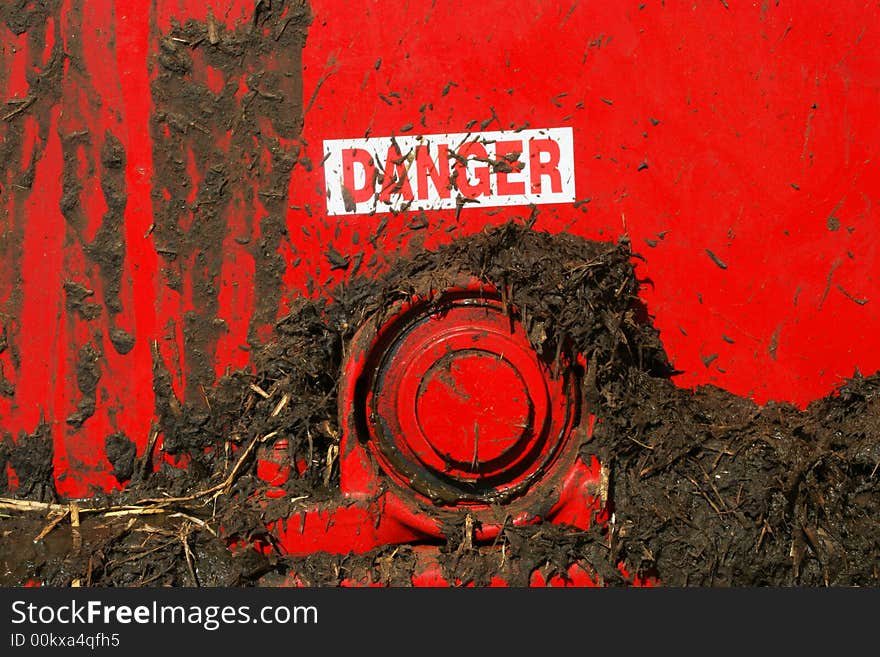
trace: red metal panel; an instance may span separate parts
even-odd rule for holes
[[[877,285],[877,241],[871,233],[877,170],[878,53],[870,45],[877,37],[876,5],[862,3],[758,3],[744,8],[709,2],[531,3],[531,10],[511,12],[504,2],[483,2],[478,6],[366,3],[360,12],[338,12],[332,0],[313,2],[316,18],[304,55],[305,90],[310,101],[303,134],[313,160],[319,160],[322,139],[401,134],[405,125],[424,133],[464,132],[473,119],[488,130],[571,125],[574,129],[577,197],[590,203],[542,208],[535,227],[607,240],[627,233],[646,258],[638,273],[651,281],[643,294],[685,387],[710,382],[762,402],[772,399],[804,404],[831,391],[857,368],[867,373],[880,367],[877,304],[869,302]],[[434,244],[503,220],[512,213],[464,209],[457,220],[452,211],[432,213],[428,231],[407,231],[407,215],[330,219],[317,235],[344,250],[355,233],[371,233],[382,220],[389,221],[379,248],[385,253]],[[316,220],[293,215],[290,234],[307,258],[286,278],[292,290],[302,289],[309,275],[320,281],[335,274],[295,225]],[[320,208],[321,170],[293,178],[300,204]]]
[[[271,324],[299,295],[326,296],[335,283],[356,273],[376,274],[393,256],[439,244],[534,211],[527,206],[429,210],[414,230],[414,212],[331,215],[327,209],[324,140],[556,128],[572,130],[576,202],[536,206],[535,228],[611,241],[627,235],[645,259],[637,264],[646,303],[685,388],[710,382],[760,402],[783,399],[803,406],[854,373],[880,369],[876,233],[880,94],[877,3],[762,2],[743,8],[720,2],[533,2],[517,5],[491,0],[466,6],[420,0],[402,3],[311,0],[313,22],[304,46],[254,51],[224,70],[185,40],[188,19],[230,30],[247,30],[260,1],[159,0],[141,11],[120,0],[87,3],[55,0],[0,20],[0,86],[5,104],[0,130],[0,426],[15,441],[51,435],[58,494],[75,498],[118,487],[103,449],[107,436],[122,431],[142,454],[156,418],[154,368],[166,369],[178,397],[198,405],[217,376],[249,364],[249,345],[271,338]],[[178,48],[188,48],[187,80],[226,112],[249,116],[247,122],[178,121],[188,96],[162,73],[176,62]],[[314,550],[345,546],[367,514],[351,509],[336,538],[316,533]],[[262,83],[271,78],[289,101],[278,120],[253,107],[274,101]],[[339,255],[359,255],[360,267],[336,268],[327,255],[330,244]],[[578,526],[590,521],[569,505],[563,512]],[[267,265],[279,260],[287,264],[280,281]],[[301,135],[297,111],[300,97],[306,110]]]

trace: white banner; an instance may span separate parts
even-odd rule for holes
[[[544,129],[328,140],[324,141],[324,168],[328,214],[335,215],[398,211],[508,206],[573,202],[575,198],[573,136],[571,127]]]

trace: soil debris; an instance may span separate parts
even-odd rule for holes
[[[79,317],[87,321],[93,320],[99,317],[102,309],[100,305],[87,301],[94,296],[94,291],[82,284],[74,281],[66,280],[63,284],[65,295],[67,311],[71,313],[77,313]]]
[[[109,339],[114,348],[120,355],[124,355],[130,352],[133,348],[135,344],[135,337],[124,329],[118,328],[111,328],[109,332]]]
[[[725,270],[728,268],[728,265],[719,258],[712,250],[706,249],[706,253],[709,257],[720,269]]]
[[[125,433],[120,431],[107,436],[105,443],[105,452],[109,461],[113,467],[113,474],[120,483],[123,483],[131,478],[134,472],[136,456],[136,444],[128,438]]]
[[[406,586],[419,576],[419,549],[433,548],[442,578],[456,585],[487,585],[497,576],[516,586],[568,577],[572,564],[578,564],[596,584],[626,585],[652,578],[677,586],[876,586],[880,581],[880,503],[880,376],[855,376],[836,392],[802,410],[778,402],[762,406],[709,385],[688,391],[677,386],[659,334],[640,300],[630,243],[589,242],[570,235],[536,232],[529,223],[510,223],[398,261],[379,280],[357,277],[335,290],[331,300],[299,299],[275,326],[275,339],[252,351],[254,370],[232,373],[205,390],[206,404],[176,398],[161,357],[153,355],[158,418],[147,453],[137,457],[128,438],[118,433],[107,438],[108,457],[119,480],[131,479],[124,491],[92,500],[81,529],[83,547],[72,551],[63,522],[49,532],[26,567],[10,565],[0,579],[13,584],[35,579],[62,586],[75,579],[99,586],[300,584],[329,587],[351,582]],[[499,537],[490,543],[477,542],[469,514],[446,526],[446,542],[436,546],[387,546],[362,554],[315,554],[306,558],[226,548],[231,542],[274,544],[272,520],[299,515],[302,499],[341,506],[338,465],[330,458],[339,441],[337,386],[347,344],[368,317],[382,317],[397,301],[422,296],[474,277],[501,290],[514,319],[522,323],[536,350],[545,357],[587,362],[582,380],[585,401],[598,419],[593,439],[580,445],[581,459],[597,458],[608,472],[608,507],[588,532],[544,523],[521,528],[505,522]],[[5,451],[20,481],[19,498],[54,500],[48,426]],[[268,448],[294,466],[280,497],[266,501],[267,484],[256,476],[256,456]],[[39,533],[47,521],[10,510],[1,527]],[[0,562],[12,563],[15,540],[0,542]],[[160,453],[184,459],[187,467],[174,467]]]
[[[163,284],[181,291],[181,280],[192,280],[193,305],[199,309],[183,322],[183,359],[187,373],[184,398],[205,412],[203,390],[215,385],[214,358],[223,325],[219,320],[219,279],[226,258],[254,258],[254,307],[247,343],[257,346],[261,330],[276,321],[286,263],[280,247],[287,238],[285,219],[291,174],[295,166],[304,166],[299,138],[303,119],[301,54],[312,13],[304,0],[257,3],[253,19],[231,29],[218,20],[173,22],[169,32],[157,35],[159,51],[156,75],[151,86],[153,113],[149,127],[153,139],[155,218],[153,236],[160,259]],[[231,227],[229,216],[240,207],[260,208],[254,213],[245,213],[238,226]]]
[[[98,383],[101,377],[100,361],[102,357],[101,352],[88,342],[80,348],[76,368],[76,374],[77,384],[81,397],[77,405],[77,410],[67,418],[67,423],[78,429],[82,426],[84,422],[94,414],[97,400],[96,396]]]
[[[7,460],[17,478],[18,484],[17,495],[22,498],[33,499],[43,502],[57,500],[54,478],[53,465],[53,445],[50,425],[42,421],[33,433],[22,432],[12,449],[7,449]],[[10,445],[8,439],[5,444]]]

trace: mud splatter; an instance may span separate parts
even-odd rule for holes
[[[18,480],[17,496],[24,499],[34,499],[40,501],[53,501],[57,499],[54,477],[53,456],[53,444],[50,425],[42,421],[32,433],[21,432],[15,446],[9,451],[8,460]]]
[[[81,395],[77,408],[67,419],[67,423],[78,429],[82,426],[84,422],[94,414],[97,400],[96,396],[98,383],[101,377],[100,363],[102,356],[100,349],[89,343],[80,348],[76,365],[76,373],[77,385]]]
[[[14,445],[12,437],[8,432],[4,432],[0,438],[0,493],[6,495],[9,491],[9,483],[7,465]]]
[[[135,344],[135,336],[120,328],[111,328],[108,336],[114,348],[120,355],[124,355],[130,352],[133,348]]]
[[[8,224],[0,223],[0,256],[11,275],[12,286],[0,310],[7,317],[19,317],[22,303],[20,286],[14,284],[21,276],[25,228],[28,224],[26,213],[27,202],[32,193],[37,164],[43,158],[50,136],[53,108],[60,102],[65,54],[63,50],[60,23],[61,0],[49,0],[37,3],[17,0],[0,4],[0,23],[15,36],[26,35],[27,52],[10,48],[4,51],[0,68],[0,89],[11,89],[10,77],[15,67],[23,66],[28,87],[24,94],[4,96],[5,105],[0,111],[0,198],[8,215]],[[3,329],[11,349],[11,360],[17,374],[20,364],[17,342],[20,329],[18,322],[11,322]],[[47,30],[51,24],[54,44],[45,62],[43,56],[46,47]],[[34,132],[29,136],[25,124],[33,120]]]
[[[14,397],[15,391],[15,385],[7,379],[3,362],[0,360],[0,395],[8,397]],[[0,333],[0,355],[2,355],[6,350],[8,346],[7,335],[7,329],[5,325]]]
[[[101,185],[107,209],[94,239],[85,249],[88,256],[98,265],[102,276],[104,301],[107,309],[112,315],[122,311],[120,292],[123,264],[125,259],[124,214],[127,202],[125,179],[126,154],[122,143],[111,131],[107,129],[101,152]]]
[[[15,385],[7,379],[5,372],[3,363],[0,361],[0,396],[4,396],[10,398],[14,397],[15,393]]]
[[[286,264],[277,251],[286,234],[285,222],[289,179],[300,153],[299,136],[302,125],[301,52],[311,17],[309,7],[302,1],[292,0],[257,4],[252,22],[230,30],[212,20],[206,24],[190,20],[183,25],[175,24],[169,34],[158,35],[159,50],[157,75],[151,87],[155,111],[150,126],[154,144],[154,205],[156,250],[167,264],[163,270],[167,286],[180,291],[180,279],[191,281],[192,303],[199,311],[188,316],[184,329],[184,357],[188,374],[184,396],[188,403],[200,404],[204,396],[201,390],[214,384],[213,357],[223,324],[218,319],[218,289],[224,254],[218,246],[233,229],[233,222],[242,223],[232,233],[235,238],[247,237],[255,270],[254,311],[250,327],[251,342],[255,341],[257,327],[275,322],[281,290],[280,283]],[[207,75],[217,78],[209,87]]]
[[[76,314],[82,319],[88,321],[96,319],[100,316],[102,308],[99,304],[93,303],[88,300],[94,297],[94,291],[82,284],[77,282],[68,280],[63,282],[63,286],[65,294],[65,304],[67,311],[71,314]]]
[[[108,436],[105,440],[105,451],[108,459],[113,468],[113,475],[121,484],[131,479],[134,472],[137,451],[135,443],[129,439],[124,432],[117,432]]]
[[[367,317],[382,316],[398,301],[455,284],[463,276],[476,277],[503,291],[513,318],[524,325],[537,352],[554,359],[557,354],[582,355],[587,364],[582,373],[584,400],[599,419],[593,437],[578,446],[582,460],[598,458],[608,471],[608,519],[585,531],[545,524],[503,528],[497,540],[480,544],[468,530],[467,518],[445,524],[445,540],[433,546],[442,576],[451,583],[485,585],[499,574],[515,585],[565,575],[572,563],[583,564],[594,582],[628,586],[639,576],[681,586],[875,586],[878,582],[880,487],[880,376],[855,376],[837,392],[802,411],[782,403],[762,406],[709,385],[689,391],[675,386],[659,334],[640,305],[630,243],[589,243],[569,235],[549,235],[512,223],[394,263],[382,279],[355,279],[335,291],[331,303],[300,300],[276,327],[276,339],[254,352],[254,372],[237,372],[206,391],[210,412],[202,412],[173,396],[170,375],[157,357],[154,367],[159,426],[166,438],[165,451],[191,455],[188,469],[158,467],[116,499],[134,501],[146,496],[204,487],[227,476],[230,455],[264,435],[268,443],[283,436],[292,469],[284,497],[268,502],[253,459],[245,462],[209,518],[227,540],[274,542],[268,521],[298,515],[297,498],[343,506],[337,469],[327,469],[328,457],[339,440],[337,385],[346,346]],[[186,531],[200,567],[198,577],[241,584],[293,580],[314,585],[335,585],[352,580],[407,586],[416,574],[415,546],[387,546],[357,555],[314,554],[306,558],[221,553],[221,542],[195,527],[176,527],[168,533]],[[92,564],[91,583],[104,585],[193,584],[179,540],[154,545],[161,570],[153,569],[118,527],[101,552],[134,555],[130,567],[118,568],[112,559]],[[66,562],[64,577],[86,576],[90,564],[80,559]],[[64,580],[57,567],[43,564],[46,581]]]

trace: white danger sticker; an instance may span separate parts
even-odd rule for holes
[[[411,210],[423,210],[561,203],[573,202],[575,198],[573,143],[572,128],[547,129],[329,140],[324,141],[324,166],[328,214],[335,215]]]

